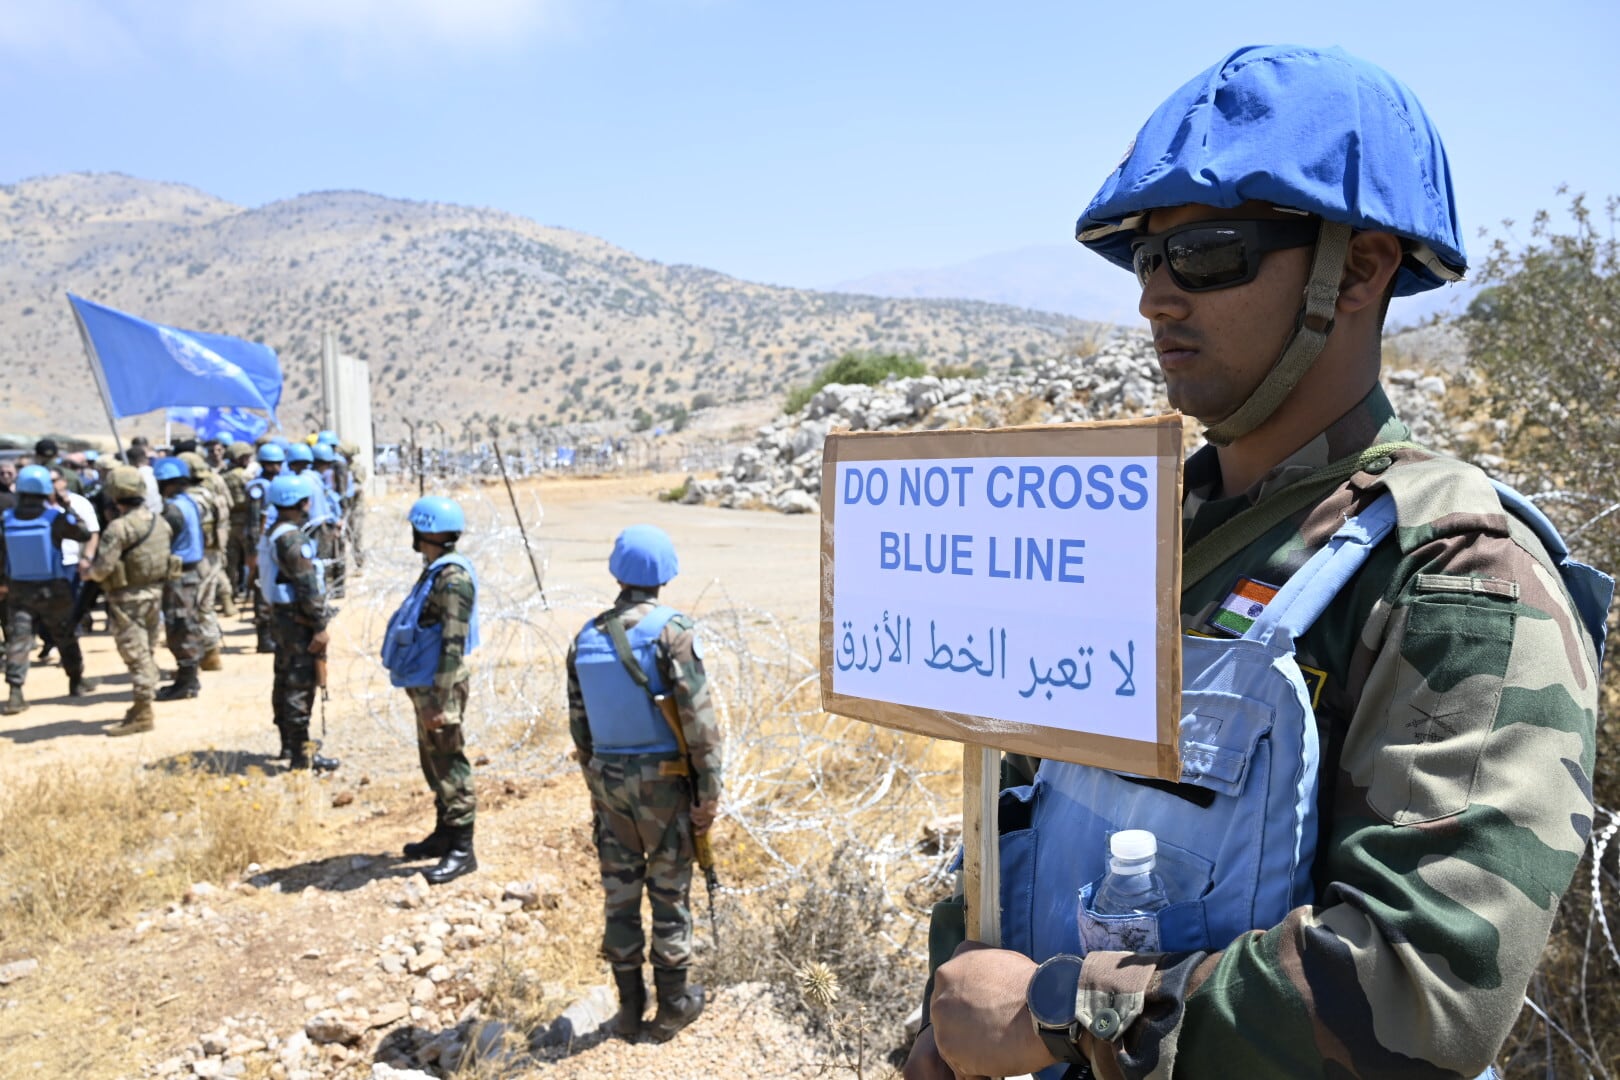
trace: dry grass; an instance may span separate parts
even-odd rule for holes
[[[216,776],[201,768],[184,764],[174,769],[145,769],[130,775],[112,765],[54,768],[12,788],[0,803],[0,951],[43,940],[63,941],[90,924],[177,898],[194,881],[219,881],[238,875],[249,863],[287,857],[310,836],[316,799],[306,777]]]

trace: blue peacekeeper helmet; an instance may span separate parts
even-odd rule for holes
[[[625,585],[647,587],[661,586],[678,575],[678,560],[672,541],[666,532],[653,525],[634,525],[623,530],[617,538],[609,562],[609,571],[616,580]]]
[[[317,445],[322,445],[335,446],[340,440],[338,435],[335,431],[329,430],[321,430],[317,437]]]
[[[1461,279],[1467,267],[1446,154],[1437,131],[1413,93],[1384,70],[1340,50],[1292,46],[1243,46],[1181,87],[1155,111],[1077,222],[1076,239],[1124,269],[1132,266],[1131,240],[1151,210],[1195,203],[1230,209],[1250,199],[1302,211],[1357,229],[1388,232],[1403,237],[1406,256],[1395,280],[1395,295],[1411,295]]]
[[[286,449],[286,461],[291,462],[314,462],[313,452],[309,444],[293,441]]]
[[[54,485],[50,470],[42,465],[31,464],[18,471],[15,482],[15,489],[18,494],[28,494],[48,496],[52,494]]]
[[[282,447],[274,443],[266,443],[259,447],[255,458],[261,463],[284,463],[286,459],[286,452]]]
[[[282,508],[291,508],[312,497],[310,486],[302,475],[290,473],[282,473],[272,480],[269,489],[269,499],[274,506]]]
[[[160,482],[178,479],[189,479],[193,476],[190,466],[183,460],[177,457],[164,457],[158,459],[153,466],[154,476]]]
[[[462,533],[465,527],[465,518],[463,510],[455,500],[441,496],[427,496],[418,499],[412,506],[408,514],[408,521],[419,533]]]
[[[332,445],[318,441],[311,449],[314,461],[318,463],[331,463],[335,461],[335,453]]]

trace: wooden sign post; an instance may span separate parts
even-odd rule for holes
[[[834,434],[825,443],[822,482],[820,671],[823,706],[832,712],[964,744],[964,884],[970,937],[999,943],[999,868],[996,815],[1003,750],[1171,780],[1179,775],[1181,416],[1142,420],[995,430]]]

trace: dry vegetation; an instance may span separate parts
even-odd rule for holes
[[[320,426],[317,357],[323,330],[334,330],[344,352],[370,361],[380,437],[403,438],[402,417],[436,417],[454,439],[464,430],[514,435],[561,423],[673,417],[704,404],[780,397],[832,359],[850,351],[906,352],[929,364],[979,362],[998,368],[1051,354],[1088,323],[1009,307],[964,301],[891,300],[754,285],[699,268],[653,264],[595,238],[494,211],[390,199],[358,192],[317,192],[248,211],[184,186],[111,175],[65,175],[0,188],[0,427],[96,430],[105,422],[63,294],[65,290],[162,322],[262,340],[279,350],[287,377],[283,420],[295,426]]]

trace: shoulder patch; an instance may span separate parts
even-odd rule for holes
[[[307,540],[302,546],[301,551],[305,558],[312,560],[316,558],[318,548],[314,540]]]

